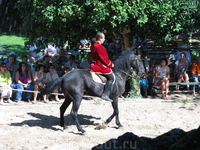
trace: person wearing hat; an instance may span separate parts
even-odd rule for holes
[[[17,71],[18,65],[18,63],[16,66],[15,62],[16,60],[14,59],[16,59],[15,55],[12,54],[8,56],[8,63],[6,63],[6,67],[7,71],[9,71],[11,75],[12,81],[14,78],[15,72]]]
[[[9,58],[8,60],[9,56],[13,56],[14,58],[14,65],[18,65],[19,63],[19,61],[17,59],[17,54],[13,51],[11,51],[8,56],[8,58],[3,61],[7,64],[9,63]]]

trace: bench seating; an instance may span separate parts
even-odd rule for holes
[[[193,88],[192,86],[193,90],[192,88],[193,94],[194,96],[195,94],[195,86],[199,84],[198,82],[170,82],[169,85],[170,86],[185,85],[190,85],[191,86],[192,84]]]
[[[169,82],[169,86],[173,86],[182,85],[188,85],[192,86],[192,90],[186,90],[188,91],[192,91],[194,96],[196,91],[195,90],[195,86],[199,84],[200,84],[199,82]],[[153,86],[153,90],[161,90],[161,87],[159,86]]]

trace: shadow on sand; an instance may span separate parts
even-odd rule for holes
[[[39,127],[54,130],[62,130],[55,127],[56,126],[60,124],[60,121],[58,117],[45,115],[44,114],[34,113],[26,113],[29,115],[36,118],[37,119],[32,119],[23,121],[18,123],[12,123],[11,126],[19,126],[28,125],[30,127]],[[94,121],[92,121],[93,119],[95,120],[99,120],[102,118],[97,118],[90,115],[90,116],[79,114],[78,113],[78,118],[81,125],[95,125]],[[74,125],[75,125],[74,121],[72,119],[70,114],[69,113],[66,117],[65,115],[65,123],[67,126]]]

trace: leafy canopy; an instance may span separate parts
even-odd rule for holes
[[[173,36],[175,34],[192,31],[194,23],[195,23],[194,14],[198,12],[199,0],[18,0],[15,6],[18,10],[23,21],[23,25],[22,32],[31,39],[33,39],[39,36],[47,37],[51,40],[56,39],[58,43],[70,38],[76,41],[81,38],[86,37],[92,37],[99,31],[107,30],[109,36],[113,36],[112,33],[121,34],[125,26],[128,25],[131,30],[129,36],[135,34],[146,33],[159,41],[167,41],[169,37]]]

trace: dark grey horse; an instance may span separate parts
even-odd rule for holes
[[[64,114],[68,106],[72,103],[72,109],[70,114],[75,122],[78,130],[84,134],[86,133],[82,128],[77,118],[77,113],[81,103],[84,94],[92,96],[96,96],[101,97],[102,93],[103,95],[104,85],[100,83],[98,83],[93,81],[92,76],[89,70],[81,69],[76,69],[67,73],[63,76],[57,79],[49,86],[42,90],[41,89],[41,93],[46,94],[53,92],[53,91],[60,83],[65,97],[65,100],[60,108],[60,125],[65,128],[66,128],[65,124],[64,123]],[[108,124],[115,116],[116,118],[116,123],[119,129],[122,126],[119,120],[118,99],[118,97],[124,93],[125,89],[125,84],[128,76],[129,76],[131,68],[135,69],[138,75],[141,76],[144,74],[144,67],[142,61],[139,56],[135,55],[134,52],[130,51],[125,51],[122,55],[117,58],[114,63],[113,73],[115,74],[116,78],[116,82],[112,85],[110,97],[113,101],[112,104],[113,110],[114,110],[112,115],[106,120],[105,124]]]

